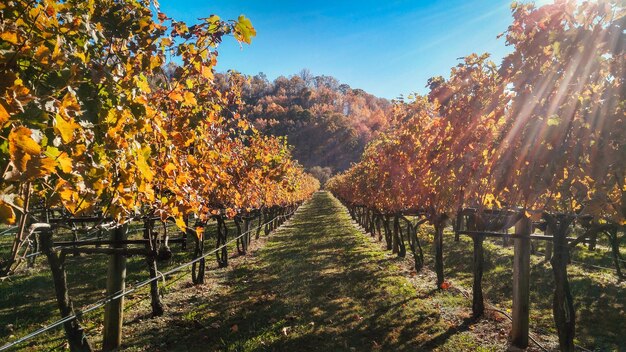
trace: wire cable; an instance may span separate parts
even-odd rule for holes
[[[76,310],[76,313],[63,318],[30,333],[10,343],[0,346],[0,351],[4,351],[8,349],[24,342],[34,337],[68,322],[78,318],[90,312],[102,307],[111,302],[132,293],[156,280],[158,280],[192,265],[213,254],[246,235],[253,232],[262,227],[280,218],[290,217],[298,210],[296,209],[288,214],[278,216],[241,234],[218,247],[189,262],[180,265],[152,278],[139,282],[129,289],[125,289],[95,302],[90,306],[84,309]]]

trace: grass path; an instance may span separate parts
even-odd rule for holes
[[[319,351],[420,350],[438,348],[448,351],[447,344],[455,346],[452,350],[462,349],[464,341],[449,339],[462,328],[443,319],[438,301],[418,292],[397,264],[355,227],[345,209],[329,193],[319,192],[273,235],[265,246],[227,273],[222,281],[204,299],[189,299],[186,313],[153,331],[144,331],[132,341],[130,350],[207,351],[216,350],[239,351]],[[471,342],[465,347],[478,347]]]

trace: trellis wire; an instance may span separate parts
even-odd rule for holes
[[[28,334],[10,343],[0,346],[0,351],[4,351],[8,349],[24,342],[40,334],[55,328],[65,323],[81,317],[81,316],[104,306],[111,301],[118,299],[138,290],[138,289],[147,285],[154,281],[158,280],[183,269],[213,254],[246,235],[253,232],[277,219],[291,216],[297,209],[288,214],[276,216],[274,218],[243,233],[211,251],[189,262],[180,265],[174,268],[160,274],[155,277],[143,281],[137,284],[133,287],[114,294],[97,301],[87,308],[80,310],[76,310],[76,313],[68,316]]]

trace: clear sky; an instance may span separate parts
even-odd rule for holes
[[[251,44],[240,47],[233,38],[228,38],[220,47],[218,71],[233,69],[246,74],[264,73],[271,79],[284,75],[295,74],[305,67],[315,75],[331,75],[354,88],[359,88],[381,97],[393,98],[415,92],[424,93],[427,78],[438,75],[447,76],[451,67],[459,62],[458,58],[473,53],[490,52],[497,63],[510,49],[503,38],[497,39],[497,35],[505,31],[512,19],[509,0],[455,0],[427,1],[417,0],[365,1],[207,0],[160,0],[162,11],[173,17],[193,23],[197,18],[215,14],[224,19],[236,19],[241,13],[250,18],[258,34]]]

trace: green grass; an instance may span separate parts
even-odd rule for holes
[[[354,226],[344,208],[329,193],[318,193],[272,236],[266,246],[214,282],[209,293],[200,290],[181,305],[194,312],[191,318],[188,312],[127,339],[128,349],[134,351],[159,349],[171,351],[363,351],[434,350],[457,351],[471,349],[490,351],[504,349],[506,339],[486,342],[470,330],[471,326],[467,321],[466,299],[446,292],[438,293],[431,291],[432,285],[423,285],[418,289],[408,278],[401,262],[392,257]],[[168,338],[154,339],[158,333]]]
[[[568,266],[568,276],[576,310],[576,343],[587,348],[601,351],[626,350],[626,341],[623,333],[626,329],[626,283],[618,281],[615,271],[592,268],[577,263],[573,263]],[[505,310],[510,310],[512,302],[512,274],[513,246],[503,247],[499,240],[488,240],[484,242],[485,254],[485,269],[483,279],[483,290],[486,300]],[[534,254],[531,258],[531,295],[530,330],[551,340],[555,340],[556,332],[552,313],[553,275],[550,263],[545,263],[542,256]],[[472,243],[470,238],[462,236],[460,242],[454,242],[452,232],[446,232],[444,236],[444,263],[446,279],[452,282],[454,286],[461,287],[471,294],[472,280]],[[579,246],[572,253],[572,260],[613,268],[607,247],[601,247],[592,252]],[[420,229],[420,237],[425,243],[426,266],[431,269],[434,264],[432,237],[433,230],[426,225]],[[538,250],[543,252],[543,243],[537,243]]]
[[[60,318],[55,296],[53,284],[46,258],[42,255],[37,258],[33,268],[22,267],[19,272],[4,281],[0,281],[0,344],[12,341]],[[80,308],[90,304],[106,296],[107,255],[86,255],[84,256],[68,256],[66,260],[69,292],[75,308]],[[19,349],[24,351],[35,350],[62,349],[66,346],[62,326],[41,335],[21,345]],[[127,263],[127,286],[145,279],[149,276],[144,257],[130,257]],[[193,240],[186,251],[180,251],[180,244],[171,244],[173,255],[172,260],[157,263],[159,270],[164,271],[191,260],[193,251]],[[85,316],[82,323],[90,337],[96,342],[100,339],[103,310],[97,310]],[[149,304],[148,286],[128,296],[125,307],[128,312],[141,307],[148,310]],[[132,223],[129,238],[136,239],[142,238],[142,233],[131,230],[142,228],[140,223]],[[72,234],[64,232],[55,235],[55,240],[71,240]],[[233,221],[228,221],[227,225],[229,229],[229,238],[233,237],[236,232]],[[208,250],[214,247],[215,239],[210,235],[205,246]],[[13,236],[2,236],[0,240],[0,245],[9,244]],[[214,234],[216,230],[215,222],[207,226],[208,234]],[[170,237],[180,237],[179,232],[174,228],[170,228]],[[214,257],[210,256],[206,261],[213,267]],[[229,246],[229,253],[235,253],[234,243]],[[168,286],[172,284],[172,278],[167,279]],[[188,274],[190,269],[184,269],[183,275]],[[158,227],[157,231],[162,231],[162,227]]]

